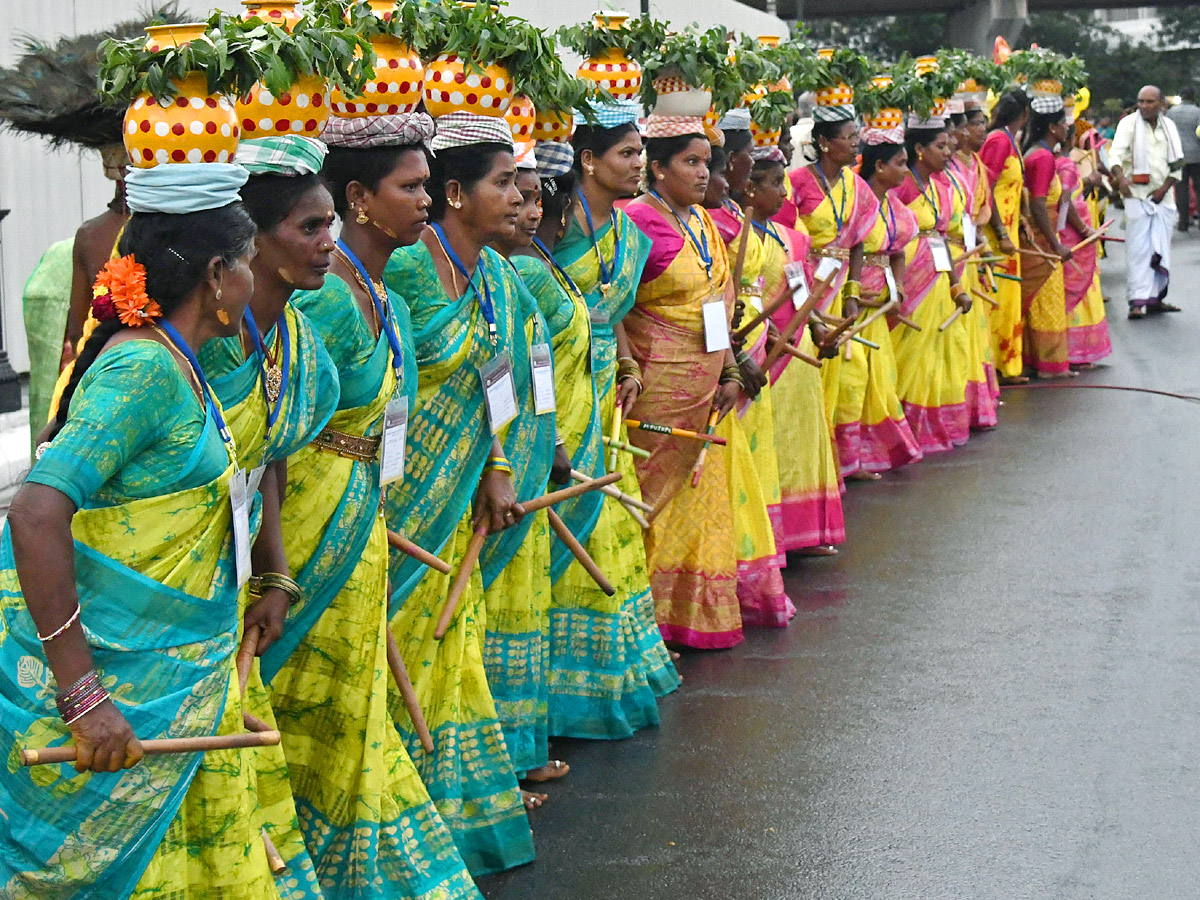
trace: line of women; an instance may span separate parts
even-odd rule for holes
[[[580,115],[571,140],[518,144],[503,116],[409,112],[331,119],[320,141],[288,134],[242,141],[234,163],[175,163],[131,170],[126,185],[131,218],[94,288],[94,330],[83,348],[0,541],[0,707],[9,765],[0,776],[0,894],[13,897],[479,898],[474,878],[530,862],[536,855],[528,815],[571,767],[551,755],[550,738],[622,739],[658,723],[658,700],[681,686],[671,652],[734,647],[749,627],[785,627],[795,612],[782,578],[788,552],[828,556],[846,538],[841,506],[845,479],[866,479],[958,445],[996,423],[997,373],[1008,378],[1022,315],[1008,318],[991,269],[971,260],[983,225],[1017,268],[1031,364],[1043,375],[1096,359],[1106,345],[1095,261],[1070,252],[1095,229],[1070,158],[1063,106],[1005,96],[986,139],[980,97],[960,97],[948,114],[866,122],[844,101],[818,106],[815,163],[792,170],[775,134],[735,109],[710,130],[699,116],[649,114],[625,100]],[[202,753],[165,753],[153,740],[259,735]],[[537,509],[529,500],[610,473],[621,481]],[[22,765],[21,749],[70,746],[73,765]],[[1027,265],[1016,240],[1023,206],[1037,263]]]

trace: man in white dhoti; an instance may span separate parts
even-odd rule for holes
[[[1125,246],[1129,319],[1143,318],[1148,312],[1177,312],[1180,308],[1165,301],[1169,283],[1171,233],[1178,219],[1173,189],[1183,162],[1182,146],[1176,126],[1164,113],[1162,92],[1157,86],[1145,86],[1138,92],[1137,111],[1125,117],[1118,123],[1109,153],[1110,170],[1124,200],[1128,228]]]

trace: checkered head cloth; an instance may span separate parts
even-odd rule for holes
[[[378,115],[356,118],[331,117],[321,137],[328,146],[355,149],[365,149],[388,146],[407,146],[420,144],[429,140],[435,133],[434,120],[423,112]]]
[[[621,100],[610,103],[594,103],[589,106],[595,118],[595,126],[603,128],[613,128],[631,124],[636,124],[642,113],[640,104],[632,100]],[[577,109],[574,114],[574,123],[576,127],[593,125],[588,120],[583,111]]]
[[[554,141],[538,141],[535,151],[539,178],[550,178],[564,175],[571,170],[574,160],[574,149],[569,143]]]
[[[435,152],[445,149],[483,143],[500,143],[513,146],[512,126],[501,116],[484,116],[469,112],[459,111],[440,116],[437,120],[437,132],[430,142],[430,149]]]
[[[318,140],[298,135],[283,135],[240,140],[234,161],[252,175],[266,175],[297,176],[317,173],[321,169],[327,150],[325,144]]]
[[[646,121],[644,135],[648,138],[663,138],[694,134],[701,136],[705,136],[703,116],[677,116],[655,115],[651,114]]]
[[[1060,111],[1065,107],[1061,95],[1053,94],[1044,94],[1034,93],[1031,97],[1031,104],[1033,111],[1042,114],[1052,114]]]

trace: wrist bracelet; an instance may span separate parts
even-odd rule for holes
[[[251,595],[260,596],[268,589],[276,589],[287,595],[289,599],[289,605],[293,606],[303,599],[303,593],[297,582],[289,576],[279,573],[263,573],[260,575],[252,576],[249,582],[249,591]]]
[[[497,471],[511,476],[514,472],[510,462],[504,457],[490,457],[484,467],[484,472]]]
[[[843,292],[845,296],[855,298],[860,298],[861,294],[861,284],[859,281],[847,280],[843,287]]]
[[[67,689],[56,694],[55,701],[61,718],[69,725],[97,707],[110,697],[103,686],[97,672],[93,669],[83,676]]]
[[[70,628],[80,616],[81,612],[81,608],[77,600],[76,609],[66,621],[66,622],[50,634],[44,636],[38,631],[37,636],[41,643],[47,643],[57,638]]]

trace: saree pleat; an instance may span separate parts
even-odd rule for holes
[[[935,231],[945,236],[958,199],[947,183],[937,179],[930,180],[926,191],[936,192],[937,210],[932,207],[925,193],[919,191],[911,178],[893,193],[893,202],[903,202],[906,188],[912,196],[907,205],[915,213],[921,233],[906,249],[906,298],[900,312],[921,325],[921,332],[898,324],[891,332],[897,362],[898,392],[904,406],[906,418],[924,454],[943,452],[965,443],[969,437],[969,415],[966,404],[969,356],[969,330],[961,317],[943,332],[938,328],[957,309],[951,296],[949,274],[936,272],[929,237]]]
[[[263,658],[271,699],[281,731],[300,823],[324,898],[479,898],[477,891],[392,722],[387,703],[396,692],[386,662],[387,590],[387,534],[381,514],[377,464],[342,457],[308,443],[289,459],[287,494],[283,509],[284,549],[305,597],[290,610],[283,637]],[[372,335],[349,288],[337,277],[328,277],[322,290],[298,294],[292,301],[307,314],[339,363],[340,398],[327,427],[358,436],[379,435],[384,406],[397,390],[412,398],[416,382],[407,311],[398,297],[388,298],[405,352],[402,384],[398,386],[386,337]]]
[[[985,230],[989,243],[997,255],[1004,255],[1004,260],[994,266],[994,271],[1010,278],[997,278],[997,291],[994,296],[999,306],[990,312],[992,352],[997,373],[1001,377],[1020,377],[1023,366],[1023,325],[1021,291],[1021,283],[1012,279],[1022,276],[1022,258],[1020,254],[1005,255],[999,249],[999,239],[989,223]],[[1021,231],[1019,224],[1024,184],[1024,171],[1020,156],[1012,149],[993,185],[994,196],[1000,219],[1014,247],[1019,251],[1021,244]],[[1009,139],[998,129],[988,135],[987,141],[1008,145]]]
[[[420,243],[395,252],[384,275],[387,285],[409,301],[420,383],[409,425],[405,480],[389,491],[385,508],[388,524],[449,563],[452,575],[412,566],[412,560],[392,552],[389,624],[412,680],[435,745],[433,754],[425,753],[400,698],[390,700],[391,715],[469,870],[478,876],[524,864],[534,858],[532,837],[484,666],[486,614],[482,576],[476,568],[442,640],[433,635],[472,533],[470,508],[491,443],[478,368],[494,355],[481,309],[472,289],[459,298],[447,298],[426,245]],[[509,263],[487,248],[478,261],[490,287],[495,310],[498,349],[511,352],[517,397],[525,397],[529,390],[528,354],[516,280]]]
[[[1100,281],[1098,264],[1101,242],[1097,241],[1073,254],[1074,266],[1064,267],[1064,281],[1068,318],[1068,362],[1072,365],[1092,364],[1111,354],[1111,347]],[[1083,197],[1082,182],[1078,166],[1068,155],[1056,158],[1056,165],[1064,193],[1070,195],[1070,200],[1081,220],[1094,229],[1099,226],[1095,218],[1096,205]],[[1068,246],[1076,246],[1083,237],[1067,220],[1060,239]]]
[[[0,782],[0,799],[8,829],[5,852],[0,859],[0,893],[12,898],[200,898],[204,900],[272,900],[278,896],[261,838],[253,754],[235,750],[150,757],[131,770],[110,774],[77,774],[69,764],[24,769],[15,760],[20,747],[61,744],[70,734],[54,708],[55,677],[46,664],[17,580],[10,533],[6,526],[0,548],[0,717],[9,767]],[[77,511],[72,520],[77,587],[86,635],[103,684],[140,739],[242,732],[242,708],[233,658],[240,635],[238,588],[235,580],[229,492],[232,462],[219,477],[194,487]],[[176,462],[175,484],[186,484],[215,453],[224,457],[210,410],[195,448]],[[116,358],[146,341],[130,341],[104,354]],[[86,396],[90,369],[76,394],[72,409]]]
[[[700,649],[733,647],[743,639],[737,592],[737,560],[729,479],[730,454],[717,447],[710,451],[698,485],[691,485],[691,472],[699,454],[699,443],[636,430],[629,440],[651,456],[634,460],[643,497],[656,510],[645,535],[646,555],[659,626],[665,640]],[[682,241],[676,254],[654,279],[642,281],[635,306],[623,320],[632,351],[643,372],[643,390],[628,415],[632,418],[695,431],[704,431],[725,357],[724,352],[706,352],[701,305],[711,299],[724,299],[728,319],[734,305],[724,244],[707,212],[697,210],[713,260],[711,279],[698,252],[689,241]],[[627,208],[640,228],[670,228],[655,208],[640,204]],[[732,423],[725,420],[719,433],[727,437]]]
[[[609,602],[579,567],[569,569],[574,592],[563,613],[552,612],[551,733],[567,736],[623,737],[640,727],[658,722],[641,690],[644,681],[656,698],[674,692],[681,682],[658,626],[641,527],[631,517],[605,504],[613,533],[607,544],[615,572],[626,571],[628,581],[617,590],[624,598],[614,619],[609,611]],[[592,321],[592,371],[598,402],[597,417],[603,432],[614,419],[616,394],[617,350],[614,328],[631,310],[652,243],[621,210],[616,210],[613,223],[597,223],[595,245],[576,219],[571,220],[564,238],[556,245],[553,255],[584,294]],[[622,474],[621,490],[641,501],[642,497],[632,456],[618,452],[616,470]],[[600,255],[612,272],[607,291],[602,285]],[[629,441],[628,430],[622,425],[621,440]]]
[[[846,541],[837,463],[832,436],[827,418],[820,370],[784,355],[771,369],[772,399],[781,491],[780,520],[776,530],[776,543],[780,553]],[[773,241],[767,241],[763,271],[765,296],[776,296],[788,286],[784,267],[790,262],[808,263],[808,236],[777,224],[774,231],[782,236],[785,246]],[[786,303],[771,317],[778,329],[786,328],[795,312],[794,306]],[[797,333],[799,349],[812,356],[817,352],[807,328],[803,328]]]
[[[557,511],[617,590],[612,597],[605,595],[557,537],[551,542],[552,599],[548,617],[547,665],[549,732],[556,735],[600,739],[629,737],[638,728],[658,723],[657,704],[642,667],[639,649],[632,639],[630,601],[632,584],[646,584],[644,568],[631,565],[628,554],[615,545],[614,517],[628,514],[598,491],[558,505]],[[587,301],[568,293],[543,262],[529,256],[512,260],[542,312],[549,327],[554,360],[558,431],[574,469],[592,476],[604,474],[602,431],[592,365],[593,351]]]
[[[1064,266],[1043,258],[1026,256],[1022,261],[1022,299],[1026,325],[1024,347],[1025,363],[1034,369],[1039,376],[1059,375],[1069,370],[1068,355],[1066,298],[1063,271]],[[1062,190],[1059,178],[1055,173],[1045,200],[1048,214],[1052,221],[1056,216]],[[1035,228],[1034,247],[1044,253],[1054,254],[1054,250],[1048,238]]]

